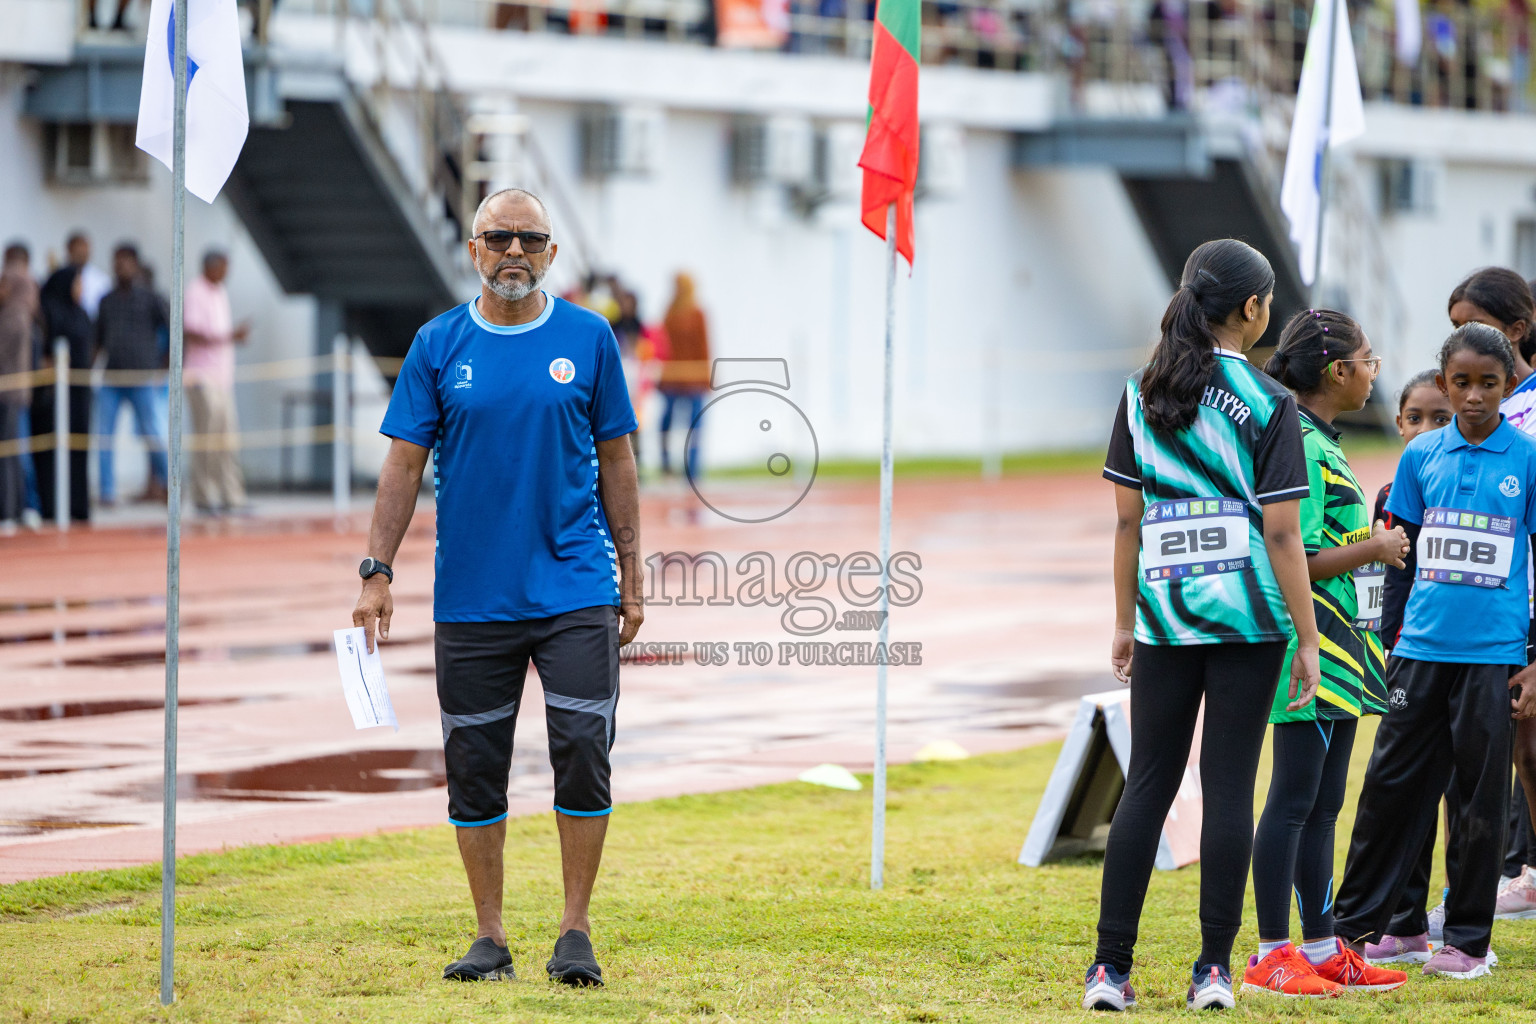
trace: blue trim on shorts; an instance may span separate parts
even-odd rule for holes
[[[502,814],[493,818],[480,821],[467,822],[449,818],[448,822],[453,825],[460,827],[481,827],[497,823],[505,820],[508,816],[508,812],[503,812]]]
[[[556,812],[570,816],[583,817],[593,817],[609,815],[612,811],[612,807],[597,811],[580,811],[563,808],[558,805],[553,805]]]

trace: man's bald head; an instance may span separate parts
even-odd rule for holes
[[[512,205],[529,205],[534,208],[539,222],[537,227],[545,233],[552,233],[552,228],[547,208],[541,199],[532,192],[519,188],[507,188],[487,195],[478,206],[472,222],[471,235],[475,236],[485,229],[484,224],[491,215],[499,215],[505,210],[512,213]]]

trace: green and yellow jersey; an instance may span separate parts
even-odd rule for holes
[[[1297,711],[1288,711],[1288,685],[1278,686],[1270,719],[1273,723],[1350,718],[1386,712],[1384,651],[1374,628],[1380,623],[1384,563],[1373,563],[1353,572],[1311,582],[1313,605],[1320,638],[1321,681],[1315,701]],[[1302,502],[1300,521],[1303,544],[1309,555],[1369,538],[1372,527],[1369,504],[1340,447],[1338,431],[1306,409],[1300,410],[1309,492]],[[1295,640],[1292,636],[1290,652],[1294,654]]]

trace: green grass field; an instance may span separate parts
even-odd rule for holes
[[[391,1022],[546,1021],[1043,1021],[1079,1016],[1080,978],[1091,955],[1100,875],[1096,859],[1031,870],[1014,862],[1058,747],[1052,744],[1016,753],[893,770],[887,886],[882,893],[867,890],[869,795],[790,785],[624,806],[616,813],[594,912],[596,947],[610,984],[603,990],[566,990],[542,978],[558,914],[558,867],[553,825],[547,816],[513,821],[508,836],[507,905],[518,983],[474,985],[439,981],[440,971],[472,939],[472,920],[451,833],[447,828],[289,848],[255,848],[184,860],[178,923],[178,1003],[158,1006],[158,869],[88,873],[0,888],[0,1019],[7,1021]],[[1489,980],[1459,982],[1417,977],[1396,994],[1299,1005],[1264,997],[1240,998],[1234,1017],[1245,1020],[1531,1021],[1536,1016],[1535,923],[1499,923],[1494,940],[1504,962]],[[1135,976],[1145,1019],[1181,1017],[1189,961],[1198,947],[1198,866],[1153,878]],[[1253,945],[1251,898],[1240,952]],[[1368,734],[1356,750],[1357,782],[1367,754]]]

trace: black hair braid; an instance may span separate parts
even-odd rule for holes
[[[1309,309],[1296,313],[1285,326],[1275,352],[1265,366],[1264,371],[1297,394],[1314,394],[1322,388],[1328,364],[1336,360],[1349,358],[1361,348],[1363,332],[1355,320],[1342,312],[1326,309]]]
[[[1262,303],[1273,290],[1276,276],[1265,256],[1237,239],[1222,239],[1205,242],[1191,253],[1184,267],[1179,290],[1173,296],[1162,318],[1160,339],[1142,378],[1140,389],[1144,419],[1154,430],[1169,433],[1189,427],[1193,423],[1202,395],[1214,369],[1219,342],[1212,325],[1224,322],[1255,295]]]

